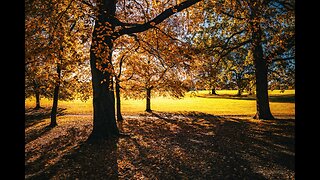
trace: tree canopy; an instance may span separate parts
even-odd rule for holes
[[[255,88],[257,95],[257,118],[266,119],[273,118],[269,108],[268,89],[278,88],[283,89],[294,87],[295,25],[294,10],[295,2],[291,0],[220,0],[216,1],[208,0],[154,0],[150,1],[140,0],[64,0],[27,0],[25,4],[25,59],[26,97],[39,94],[44,97],[54,97],[66,100],[77,98],[86,99],[93,97],[94,120],[93,133],[94,137],[107,137],[118,134],[115,122],[115,106],[114,87],[126,97],[137,98],[150,97],[151,92],[160,95],[168,95],[179,98],[184,96],[185,92],[192,89],[211,89],[213,95],[216,88],[237,88],[240,96],[244,90],[251,91]],[[53,94],[57,89],[59,96]]]

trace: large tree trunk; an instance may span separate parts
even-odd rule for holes
[[[53,103],[51,113],[51,118],[50,127],[58,126],[57,125],[56,119],[57,113],[58,104],[59,92],[60,83],[61,75],[61,66],[62,65],[58,64],[57,65],[58,81],[55,86],[54,90]]]
[[[147,88],[146,91],[146,110],[144,111],[151,112],[152,112],[151,107],[151,92],[152,88]]]
[[[123,119],[121,112],[121,107],[120,92],[120,86],[118,81],[116,81],[116,105],[117,119],[118,121],[122,121]]]
[[[263,57],[263,51],[261,41],[262,36],[262,32],[260,28],[256,28],[258,30],[253,32],[253,39],[254,51],[253,55],[255,68],[256,82],[256,102],[257,112],[255,116],[253,117],[256,119],[274,119],[273,115],[271,113],[269,104],[268,91],[268,86],[267,75],[268,69],[266,60]]]
[[[91,47],[90,52],[90,62],[92,78],[93,96],[93,130],[90,136],[90,139],[107,139],[114,136],[118,136],[119,132],[118,128],[116,124],[115,113],[115,103],[113,87],[113,81],[111,73],[107,70],[102,70],[111,68],[111,61],[113,44],[110,35],[108,35],[110,31],[114,30],[113,20],[112,20],[115,14],[115,0],[104,0],[100,6],[98,19],[96,20],[94,29],[93,34]],[[109,28],[103,28],[107,26],[107,24]],[[108,29],[109,32],[106,32],[107,30],[102,29]],[[106,47],[104,43],[107,45]]]

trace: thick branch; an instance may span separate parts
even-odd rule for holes
[[[202,0],[187,0],[183,2],[168,9],[167,9],[156,17],[150,21],[147,22],[143,24],[141,24],[128,28],[121,29],[120,31],[112,33],[114,37],[118,37],[123,35],[126,34],[130,34],[142,32],[154,27],[156,25],[162,22],[166,19],[172,15],[185,9],[201,1]]]

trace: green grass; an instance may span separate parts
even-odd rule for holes
[[[157,111],[171,112],[190,111],[194,111],[212,114],[215,115],[244,115],[253,116],[256,111],[256,104],[255,97],[245,94],[240,97],[236,96],[237,91],[233,90],[217,90],[217,95],[210,95],[208,91],[198,91],[194,97],[189,91],[183,99],[176,99],[168,97],[151,97],[151,109]],[[295,95],[295,90],[286,90],[283,94],[278,90],[269,91],[271,113],[276,116],[295,116],[295,103],[294,99]],[[69,101],[70,102],[63,101],[59,101],[58,107],[67,109],[63,113],[70,114],[92,114],[92,99],[89,99],[86,103],[79,100]],[[127,99],[129,100],[122,99],[122,113],[127,114],[144,112],[145,108],[145,100],[137,100]],[[35,102],[34,98],[30,98],[25,101],[25,108],[31,108],[35,107]],[[52,103],[50,99],[41,99],[41,106],[46,107],[51,107]]]

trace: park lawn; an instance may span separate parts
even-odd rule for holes
[[[214,115],[238,115],[253,116],[256,111],[256,102],[254,96],[245,95],[240,97],[236,97],[237,90],[217,90],[217,95],[210,95],[208,91],[201,91],[195,92],[196,96],[191,95],[191,92],[187,93],[185,97],[180,99],[176,99],[169,97],[151,97],[151,109],[155,111],[168,112],[174,112],[193,111],[206,113]],[[287,90],[281,94],[279,90],[269,91],[270,103],[271,112],[272,112],[274,116],[295,116],[295,103],[294,99],[295,95],[295,90]],[[83,102],[79,100],[67,101],[59,101],[58,107],[64,109],[64,114],[92,114],[92,99],[87,100],[89,101]],[[122,114],[134,114],[144,112],[145,108],[145,100],[122,99]],[[25,102],[26,109],[35,107],[35,98],[28,98]],[[50,108],[52,104],[51,100],[43,98],[40,106]]]
[[[217,91],[218,95],[209,95],[207,91],[200,91],[197,95],[191,97],[189,92],[184,98],[179,100],[170,98],[156,97],[151,100],[153,113],[144,113],[145,105],[145,100],[122,100],[122,107],[125,121],[118,122],[119,130],[127,136],[91,144],[88,140],[93,128],[92,119],[92,100],[85,102],[79,100],[71,101],[59,101],[59,111],[60,115],[57,119],[58,126],[53,128],[49,127],[50,117],[51,100],[42,99],[41,104],[44,109],[38,110],[33,110],[35,103],[33,98],[25,100],[26,113],[25,130],[25,179],[78,179],[82,177],[86,179],[238,179],[294,179],[295,148],[294,137],[295,126],[294,109],[294,93],[279,94],[272,92],[270,96],[271,111],[275,117],[280,119],[263,121],[251,119],[255,112],[255,99],[249,96],[238,97],[234,96],[235,91]],[[248,115],[239,117],[231,117],[227,115]]]

